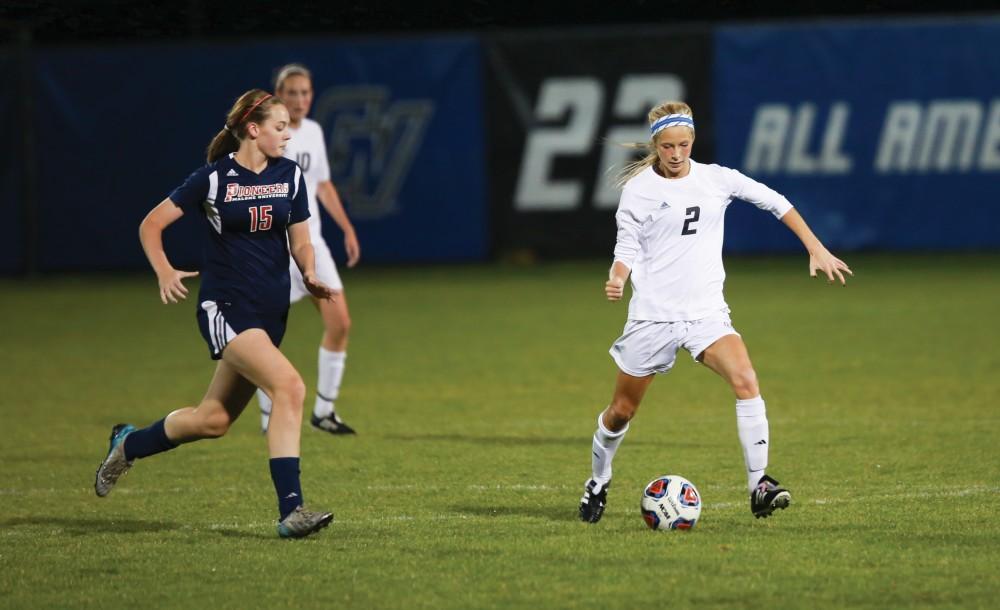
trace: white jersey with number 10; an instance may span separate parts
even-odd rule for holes
[[[297,162],[303,171],[308,197],[310,215],[309,224],[311,237],[314,242],[322,237],[320,212],[317,200],[317,186],[320,182],[330,180],[330,171],[325,143],[321,126],[317,122],[303,117],[300,128],[291,130],[291,138],[287,144],[284,156]]]

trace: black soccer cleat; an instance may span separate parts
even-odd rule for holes
[[[356,434],[356,431],[344,422],[334,413],[331,415],[321,418],[313,414],[310,421],[312,426],[317,429],[323,431],[336,435],[351,435]]]
[[[602,517],[606,507],[607,493],[611,482],[606,483],[599,491],[595,491],[599,484],[591,478],[585,485],[585,489],[579,507],[579,517],[581,521],[591,523],[597,523]]]
[[[787,508],[791,502],[791,496],[788,490],[780,486],[779,482],[764,474],[759,481],[756,488],[750,495],[751,510],[755,518],[765,518],[771,515],[775,510]]]

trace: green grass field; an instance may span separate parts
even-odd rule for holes
[[[112,424],[125,420],[142,426],[200,398],[213,370],[194,322],[194,302],[168,307],[159,304],[153,275],[0,281],[0,430],[0,608],[496,608],[635,608],[645,606],[720,608],[993,608],[1000,593],[1000,322],[1000,256],[846,256],[858,276],[846,289],[807,278],[805,257],[730,260],[727,296],[759,374],[771,424],[771,473],[793,490],[793,506],[765,521],[749,515],[732,396],[721,380],[683,355],[673,373],[655,382],[617,457],[608,513],[596,527],[576,521],[576,506],[590,465],[590,440],[596,416],[609,399],[615,370],[606,350],[625,322],[625,305],[603,301],[604,262],[514,267],[361,268],[345,274],[355,324],[339,410],[360,432],[356,438],[332,438],[308,428],[303,431],[303,485],[308,504],[335,510],[335,524],[312,539],[288,542],[274,535],[275,503],[255,403],[224,439],[198,443],[139,462],[108,498],[96,499],[91,484]],[[678,473],[698,484],[705,503],[701,522],[691,533],[647,531],[638,510],[640,491],[651,478]],[[309,304],[294,307],[284,348],[312,388],[321,323]]]

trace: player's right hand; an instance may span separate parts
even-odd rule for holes
[[[177,303],[185,298],[188,293],[187,289],[181,281],[185,278],[198,276],[198,272],[190,272],[178,270],[173,270],[169,273],[162,277],[158,277],[161,300],[163,304],[172,303]]]
[[[605,291],[608,301],[617,301],[621,299],[623,295],[624,285],[624,278],[617,278],[613,277],[606,282],[605,287]]]
[[[313,297],[321,300],[336,301],[337,292],[315,277],[315,272],[307,272],[303,274],[303,284]]]

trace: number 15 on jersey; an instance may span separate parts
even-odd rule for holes
[[[249,208],[251,223],[250,232],[262,231],[266,231],[270,229],[272,225],[272,205],[262,205],[260,206],[250,206]]]

